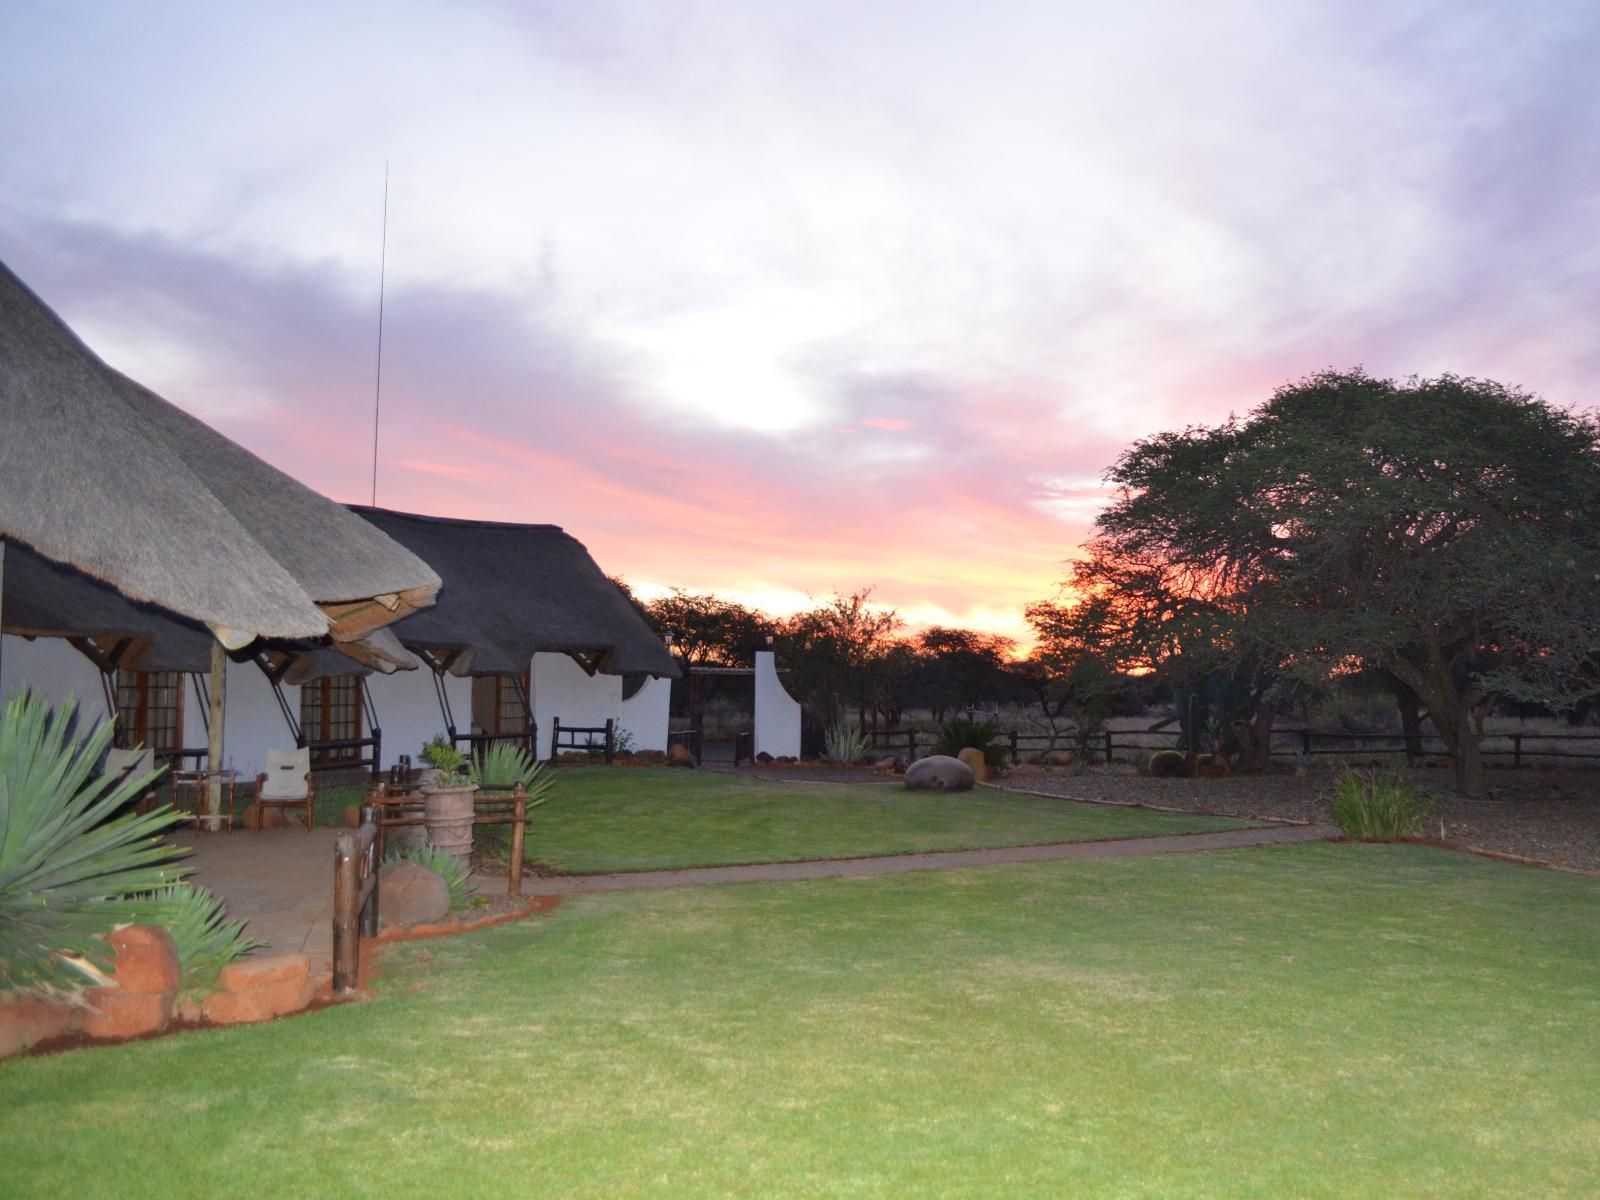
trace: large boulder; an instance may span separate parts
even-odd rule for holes
[[[907,768],[904,778],[906,790],[947,792],[971,790],[974,785],[974,773],[968,765],[957,758],[941,755],[933,755],[918,760]]]
[[[989,768],[983,751],[974,747],[965,747],[958,751],[957,759],[968,766],[971,771],[976,782],[985,782],[989,777]]]
[[[448,886],[440,875],[421,864],[405,860],[400,860],[383,865],[379,878],[379,912],[381,925],[410,925],[435,922],[443,919],[449,913],[450,897]]]

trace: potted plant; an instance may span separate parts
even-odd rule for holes
[[[434,781],[423,786],[425,827],[429,844],[456,857],[464,864],[470,860],[473,838],[474,798],[478,786],[466,774],[466,758],[442,732],[430,740],[419,756],[436,771]]]

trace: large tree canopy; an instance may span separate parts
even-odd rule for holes
[[[1419,696],[1454,755],[1459,788],[1481,791],[1480,717],[1489,698],[1503,696],[1563,706],[1594,690],[1588,662],[1596,641],[1593,595],[1600,579],[1600,432],[1593,417],[1576,415],[1497,383],[1451,376],[1395,383],[1357,371],[1323,373],[1282,388],[1247,418],[1157,435],[1132,446],[1109,473],[1118,497],[1101,516],[1074,583],[1099,595],[1124,595],[1123,628],[1142,627],[1142,644],[1159,647],[1169,628],[1174,649],[1198,626],[1214,631],[1213,645],[1303,674],[1334,672],[1364,662],[1388,672]]]

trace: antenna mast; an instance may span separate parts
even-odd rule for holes
[[[381,413],[381,378],[383,343],[384,305],[386,266],[387,210],[389,183],[389,163],[386,159],[383,207],[382,239],[380,258],[380,288],[377,339],[377,357],[374,404],[374,422],[371,503],[376,508],[377,494],[380,419]]]

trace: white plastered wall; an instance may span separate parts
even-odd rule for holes
[[[423,746],[435,736],[445,731],[445,720],[438,701],[431,670],[424,667],[415,670],[396,672],[390,675],[370,675],[367,680],[378,725],[382,731],[382,764],[386,768],[396,763],[400,755],[408,755],[416,765]],[[471,679],[445,674],[444,683],[458,733],[465,733],[471,730]],[[372,714],[368,714],[369,730]]]
[[[534,718],[537,723],[539,759],[549,757],[555,719],[559,719],[562,727],[601,727],[609,719],[619,719],[622,707],[620,676],[599,674],[590,676],[568,655],[556,653],[537,653],[533,657],[530,677]]]
[[[671,680],[651,677],[632,697],[621,701],[620,728],[631,734],[634,751],[666,751],[668,742],[671,688]]]
[[[81,717],[91,724],[108,716],[98,668],[64,639],[43,637],[31,640],[11,635],[0,635],[0,697],[7,701],[25,687],[35,690],[52,706],[58,705],[70,695],[76,699]]]
[[[760,651],[755,654],[753,734],[753,754],[767,753],[775,757],[799,757],[801,737],[801,706],[784,689],[775,667],[775,654],[771,651]]]

